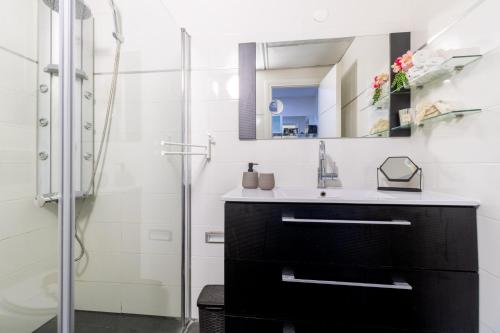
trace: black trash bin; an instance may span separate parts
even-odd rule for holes
[[[206,285],[203,289],[198,298],[197,304],[199,311],[200,333],[224,333],[224,285]]]

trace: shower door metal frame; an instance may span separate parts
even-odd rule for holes
[[[73,131],[75,103],[74,97],[75,93],[75,76],[76,72],[75,65],[75,21],[76,5],[75,0],[59,0],[59,7],[59,108],[60,126],[59,130],[60,142],[60,191],[58,219],[59,225],[59,278],[58,333],[74,333],[74,251],[75,219],[75,186],[73,176],[74,159],[73,144]]]
[[[182,265],[181,269],[182,273],[181,300],[181,322],[185,331],[191,322],[191,156],[185,153],[182,157],[182,254]],[[185,28],[181,28],[181,76],[183,108],[182,113],[182,143],[186,145],[186,152],[191,152],[191,137],[190,133],[191,123],[191,107],[190,103],[191,79],[190,73],[191,69],[191,37]]]

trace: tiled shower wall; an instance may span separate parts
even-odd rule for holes
[[[0,332],[26,332],[34,330],[55,315],[57,308],[56,288],[57,280],[57,209],[53,207],[38,208],[34,203],[36,191],[36,129],[37,59],[37,0],[4,0],[0,13],[0,201]]]

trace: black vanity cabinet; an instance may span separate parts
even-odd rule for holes
[[[476,207],[336,204],[225,202],[225,289],[226,333],[251,332],[423,332],[471,333],[478,332],[478,264],[476,218]]]

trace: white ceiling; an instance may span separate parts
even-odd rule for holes
[[[186,28],[194,36],[210,36],[215,39],[237,42],[274,41],[316,39],[381,34],[392,32],[412,31],[429,28],[428,23],[431,17],[439,16],[443,12],[478,0],[385,0],[379,1],[365,0],[179,0],[161,0],[180,25]],[[326,20],[321,23],[314,20],[313,15],[317,10],[329,12]],[[447,25],[446,20],[441,20],[438,25]],[[154,0],[142,0],[146,3]],[[439,29],[434,26],[432,30]]]
[[[399,9],[412,0],[386,0],[382,1],[364,0],[209,0],[161,0],[180,24],[188,29],[193,36],[211,35],[224,39],[232,38],[238,42],[295,40],[329,38],[377,34],[401,31],[408,31],[410,13]],[[313,14],[318,10],[328,10],[328,16],[325,22],[319,23],[313,19]]]
[[[352,43],[353,38],[339,38],[335,39],[329,39],[301,41],[266,43],[257,43],[257,70],[268,69],[275,69],[296,68],[322,66],[330,66],[338,63]]]

